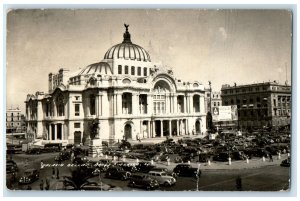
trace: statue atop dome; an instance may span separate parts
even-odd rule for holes
[[[128,32],[128,29],[129,25],[124,23],[125,29],[126,27],[126,32]]]
[[[131,39],[130,32],[129,34],[128,29],[129,25],[124,23],[124,25],[126,29],[125,33],[123,34],[123,38],[124,38],[122,43],[132,43],[130,37]]]

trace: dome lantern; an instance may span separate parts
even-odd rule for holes
[[[123,42],[113,46],[105,53],[104,58],[105,59],[127,59],[146,62],[151,62],[150,56],[146,50],[140,46],[135,44],[131,42],[131,36],[128,30],[129,25],[128,24],[124,24],[124,25],[126,29],[124,34],[123,35]]]

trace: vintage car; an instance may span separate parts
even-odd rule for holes
[[[169,186],[175,185],[176,181],[177,180],[173,177],[168,175],[167,174],[166,172],[156,171],[151,170],[148,174],[154,179],[156,179],[160,185]]]
[[[128,186],[132,187],[136,187],[143,188],[149,190],[153,190],[158,188],[159,186],[159,184],[157,180],[152,178],[148,175],[143,173],[136,173],[132,175],[131,176],[130,181],[128,185]]]
[[[128,180],[130,178],[131,174],[130,172],[126,171],[121,167],[117,166],[113,166],[108,168],[105,174],[105,177],[115,179]]]
[[[19,184],[30,184],[39,179],[39,171],[36,169],[28,169],[24,172],[23,176],[21,176],[19,180]]]
[[[178,164],[173,170],[177,175],[178,173],[178,176],[195,177],[200,177],[202,172],[200,172],[202,171],[197,169],[199,168],[193,168],[191,165],[187,164]]]

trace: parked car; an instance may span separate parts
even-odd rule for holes
[[[290,158],[286,158],[288,159],[283,160],[280,165],[281,166],[286,167],[290,167],[291,163]]]
[[[15,161],[11,160],[7,160],[6,163],[6,173],[13,173],[18,172],[18,167]]]
[[[141,173],[136,173],[132,175],[131,176],[130,181],[128,185],[128,186],[132,187],[136,187],[143,188],[149,190],[153,190],[158,188],[159,186],[159,184],[157,180],[150,177],[149,175]]]
[[[24,172],[23,176],[21,176],[19,180],[19,184],[30,184],[39,179],[39,171],[36,169],[28,169]]]
[[[187,164],[179,164],[173,169],[173,173],[174,172],[180,176],[194,177],[201,176],[202,171],[197,169],[199,168],[193,168],[191,165]]]
[[[72,157],[71,156],[70,152],[66,151],[62,151],[64,152],[60,152],[58,156],[55,157],[55,161],[63,161],[68,160]]]
[[[171,171],[166,168],[160,167],[155,167],[151,169],[151,171],[162,172],[166,173],[166,174],[175,178],[178,176],[177,173]]]
[[[106,172],[105,177],[110,178],[116,179],[127,180],[130,178],[131,174],[130,172],[126,171],[121,167],[117,166],[113,166],[115,167],[109,167],[107,171]]]
[[[156,171],[151,170],[148,174],[153,178],[157,180],[160,185],[169,186],[175,185],[176,181],[177,180],[173,177],[168,175],[167,174],[166,172]]]
[[[39,155],[41,153],[41,149],[39,148],[32,148],[30,149],[29,149],[24,153],[29,154],[35,154]]]
[[[148,173],[149,171],[155,167],[153,164],[152,166],[150,162],[139,162],[136,166],[138,172]]]
[[[62,144],[60,143],[47,143],[49,144],[45,144],[44,147],[43,152],[47,153],[52,152],[59,152],[61,150],[62,146]]]
[[[81,188],[81,190],[87,191],[91,190],[89,191],[120,191],[124,190],[122,188],[107,184],[104,183],[90,182],[86,184],[84,184]]]
[[[228,161],[229,157],[229,156],[228,152],[221,152],[221,153],[214,155],[213,158],[214,161],[220,161],[224,162]]]

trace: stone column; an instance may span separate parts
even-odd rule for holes
[[[151,94],[147,94],[147,114],[152,114],[153,112],[153,107],[152,100],[151,96],[153,96]]]
[[[113,115],[116,115],[117,114],[116,101],[116,94],[112,94],[113,102]]]
[[[152,127],[153,131],[152,135],[153,133],[153,137],[156,137],[156,130],[155,125],[155,121],[153,121],[153,129]]]
[[[179,120],[176,120],[177,128],[176,127],[177,131],[177,136],[179,136]]]
[[[193,96],[191,95],[189,95],[189,101],[190,113],[194,113],[194,109],[193,106],[194,108],[193,103]]]
[[[183,100],[184,104],[183,103],[184,107],[184,113],[187,113],[187,96],[184,95],[183,98],[184,96]]]
[[[99,97],[97,94],[95,97],[95,114],[97,118],[99,115]]]
[[[170,107],[169,98],[169,94],[166,94],[165,97],[166,98],[165,101],[166,99],[165,106],[165,110],[168,115],[170,112]]]
[[[49,136],[48,140],[50,140],[51,142],[52,138],[52,124],[49,124]]]
[[[132,93],[132,99],[130,100],[132,100],[131,104],[132,114],[135,115],[137,114],[138,106],[136,95],[136,93]]]
[[[163,120],[160,120],[161,130],[160,137],[163,137]]]
[[[150,138],[150,121],[147,121],[147,138]]]
[[[174,113],[178,113],[178,106],[177,99],[177,95],[175,94],[173,98],[174,98]]]
[[[172,128],[171,123],[172,125],[172,120],[169,120],[169,136],[172,137]]]
[[[117,114],[120,115],[122,114],[122,95],[123,94],[119,93],[117,95]]]
[[[107,94],[107,92],[104,92],[102,98],[102,103],[101,107],[102,105],[102,111],[101,109],[102,113],[102,116],[108,116],[109,108],[110,108],[109,105]]]

